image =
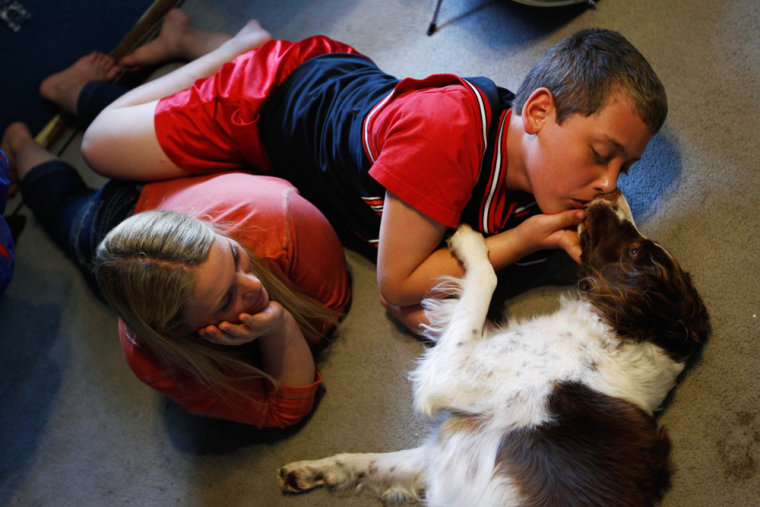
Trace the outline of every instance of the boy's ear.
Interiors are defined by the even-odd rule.
[[[553,121],[555,117],[555,106],[553,96],[551,92],[548,88],[543,87],[535,90],[533,92],[526,101],[523,107],[522,118],[524,130],[529,134],[536,134],[546,121]]]

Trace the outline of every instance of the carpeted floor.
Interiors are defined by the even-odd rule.
[[[620,182],[631,200],[642,230],[671,248],[692,275],[713,317],[714,333],[701,361],[678,388],[660,419],[673,439],[676,474],[664,506],[757,505],[760,494],[760,383],[758,261],[760,223],[757,194],[760,189],[760,98],[760,4],[754,0],[715,2],[707,0],[599,0],[594,10],[585,5],[554,9],[528,8],[508,1],[444,0],[434,36],[426,36],[435,0],[187,0],[185,8],[197,25],[236,31],[247,18],[256,17],[277,37],[296,40],[319,32],[350,43],[397,76],[421,77],[438,72],[488,76],[514,90],[534,62],[555,42],[577,29],[596,25],[621,31],[646,54],[669,91],[669,119],[631,175]],[[406,375],[423,346],[386,316],[377,300],[374,265],[352,252],[347,252],[354,282],[354,304],[320,366],[326,386],[317,411],[299,427],[286,431],[265,431],[191,416],[138,382],[127,368],[118,345],[115,318],[89,293],[75,270],[31,220],[19,242],[16,276],[0,305],[0,505],[20,506],[189,505],[230,506],[378,505],[371,498],[338,499],[321,490],[303,496],[282,496],[274,475],[280,463],[348,451],[387,451],[415,445],[424,435],[425,423],[410,410],[411,395]],[[505,307],[511,316],[528,315],[552,309],[557,294],[568,286],[567,264],[558,261],[547,270],[521,277],[540,287],[529,289],[504,282]],[[75,139],[64,155],[86,173]]]

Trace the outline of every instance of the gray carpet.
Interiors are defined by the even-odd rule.
[[[678,388],[660,419],[671,432],[676,473],[665,506],[752,505],[760,495],[760,420],[758,416],[760,301],[757,288],[760,220],[758,216],[760,103],[760,4],[755,0],[716,2],[709,0],[600,0],[595,10],[584,6],[554,9],[527,8],[507,1],[443,0],[437,34],[426,36],[435,0],[189,0],[184,7],[197,24],[207,28],[236,30],[246,18],[256,17],[277,37],[295,40],[320,32],[352,44],[394,75],[419,77],[438,72],[488,76],[514,90],[530,67],[554,42],[582,27],[599,26],[620,30],[647,55],[669,91],[669,119],[629,178],[621,180],[644,232],[669,246],[693,276],[713,318],[714,332],[701,361]],[[274,474],[281,463],[347,451],[387,451],[415,445],[424,435],[425,422],[413,414],[406,375],[423,346],[387,317],[377,301],[374,265],[348,251],[354,283],[354,304],[336,340],[320,364],[326,387],[315,414],[299,427],[286,431],[263,431],[189,415],[135,380],[121,356],[114,317],[90,295],[77,273],[32,220],[19,241],[16,276],[0,306],[0,504],[17,506],[192,505],[235,506],[378,505],[366,497],[341,500],[321,491],[299,496],[281,496]],[[538,287],[502,287],[510,315],[526,315],[550,309],[567,280],[561,261],[527,280]],[[64,156],[86,171],[75,140]]]

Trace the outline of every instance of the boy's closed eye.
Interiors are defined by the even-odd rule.
[[[590,149],[593,160],[598,164],[607,164],[611,159],[610,155],[600,153],[599,151],[592,146],[590,146]]]
[[[590,146],[590,151],[594,162],[601,165],[605,165],[609,163],[613,158],[613,154],[605,154],[596,149],[592,146]],[[631,167],[637,160],[630,160],[621,166],[620,173],[627,175]]]

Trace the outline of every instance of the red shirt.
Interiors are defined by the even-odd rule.
[[[385,190],[390,191],[423,214],[453,229],[462,222],[462,214],[471,201],[483,202],[482,218],[475,226],[489,235],[504,229],[509,214],[505,182],[506,156],[505,130],[500,128],[494,142],[498,144],[496,160],[486,162],[485,170],[494,174],[493,182],[479,194],[475,192],[484,162],[489,126],[495,113],[483,92],[467,80],[451,74],[436,74],[423,79],[404,79],[365,116],[362,135],[364,153],[370,162],[369,177],[377,187],[346,190],[335,184],[335,195],[325,195],[325,190],[317,181],[313,189],[301,188],[304,192],[340,210],[332,219],[341,221],[355,211],[364,212],[370,207],[374,216],[368,230],[354,231],[364,240],[376,245]],[[226,64],[218,73],[196,83],[190,88],[160,101],[155,110],[155,127],[160,146],[171,160],[188,172],[204,172],[249,166],[256,171],[278,175],[263,144],[259,130],[263,107],[293,70],[311,57],[332,52],[350,53],[356,51],[338,42],[318,36],[296,43],[273,41]],[[336,158],[359,161],[353,148],[328,138],[321,141],[317,149],[346,154]],[[359,188],[365,184],[361,166],[338,175],[334,167],[319,165],[319,172],[336,174],[335,179],[357,178]],[[340,82],[317,104],[332,104],[333,98],[344,107],[348,98],[341,97]],[[308,122],[334,121],[332,108],[323,105]],[[494,121],[500,121],[505,114],[499,112]],[[315,169],[307,164],[303,171]]]
[[[422,80],[406,79],[400,82],[392,94],[372,111],[365,120],[365,148],[372,163],[369,174],[391,192],[423,214],[453,229],[459,225],[462,212],[472,197],[472,192],[477,182],[485,149],[484,128],[488,123],[490,111],[479,106],[476,93],[462,82],[460,77],[440,73]]]
[[[145,184],[134,213],[154,209],[172,210],[215,223],[251,251],[267,261],[276,273],[319,301],[341,313],[345,310],[351,297],[344,254],[338,238],[324,216],[312,205],[300,196],[292,185],[278,178],[235,172],[176,179]],[[265,379],[245,380],[240,386],[247,396],[231,395],[220,396],[189,373],[158,362],[144,343],[120,322],[120,339],[129,365],[138,378],[192,412],[207,416],[221,418],[262,427],[273,426],[283,427],[295,424],[312,410],[316,391],[322,379],[318,373],[313,383],[306,386],[280,386],[277,390]]]

